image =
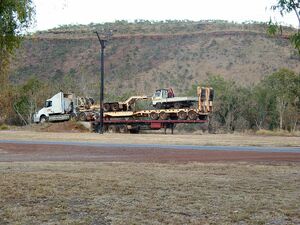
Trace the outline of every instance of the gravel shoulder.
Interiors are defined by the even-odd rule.
[[[202,134],[204,135],[196,134],[178,134],[174,135],[166,134],[168,135],[160,134],[109,134],[107,133],[102,135],[95,133],[72,133],[44,132],[22,131],[0,131],[0,140],[24,140],[28,141],[32,140],[47,141],[64,141],[93,142],[117,144],[157,144],[180,145],[190,145],[213,146],[241,146],[286,147],[300,147],[300,137],[273,136],[265,136],[237,134]]]

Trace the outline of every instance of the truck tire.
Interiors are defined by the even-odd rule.
[[[78,119],[77,115],[75,113],[71,113],[70,116],[70,120],[73,121],[77,121]]]
[[[128,133],[128,130],[127,125],[121,125],[119,128],[119,132],[122,133]]]
[[[155,106],[155,108],[160,109],[162,109],[162,103],[157,103]]]
[[[179,102],[175,102],[174,104],[174,108],[177,109],[178,109],[182,108],[182,104]]]
[[[187,118],[187,113],[184,111],[179,111],[178,114],[178,118],[181,120],[186,120]]]
[[[114,125],[109,125],[107,130],[109,134],[110,133],[117,133],[117,127]]]
[[[103,106],[103,108],[105,112],[109,112],[111,109],[110,104],[108,103],[104,103]]]
[[[188,113],[188,118],[191,120],[196,120],[198,116],[198,115],[194,110],[190,110]]]
[[[48,122],[48,118],[44,115],[43,114],[40,118],[40,123],[42,124]]]
[[[163,111],[164,112],[160,112],[159,117],[161,120],[167,120],[169,118],[169,114]]]
[[[138,127],[134,128],[129,130],[131,134],[138,134],[140,130],[140,128]]]
[[[85,112],[81,112],[78,117],[79,121],[86,121],[87,120],[87,116]]]
[[[110,105],[112,106],[111,107],[112,111],[119,111],[119,104],[118,103],[114,103]]]
[[[157,120],[159,118],[159,114],[155,112],[151,112],[149,116],[152,120]]]

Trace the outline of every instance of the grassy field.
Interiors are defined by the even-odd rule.
[[[300,164],[292,164],[262,165],[258,164],[200,164],[196,163],[186,164],[153,164],[131,163],[38,163],[0,163],[0,224],[143,224],[300,224]]]
[[[240,146],[275,146],[300,147],[300,138],[296,136],[278,136],[260,135],[238,134],[181,134],[169,135],[159,134],[112,134],[106,133],[102,135],[95,133],[78,133],[44,132],[22,131],[16,131],[13,130],[9,131],[0,131],[0,140],[35,140],[58,141],[74,141],[93,142],[127,144],[164,144],[187,145],[205,145]]]

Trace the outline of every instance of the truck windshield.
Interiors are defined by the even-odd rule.
[[[154,95],[154,97],[160,97],[161,91],[156,91]]]
[[[46,109],[47,108],[52,106],[52,101],[46,101],[45,104]]]

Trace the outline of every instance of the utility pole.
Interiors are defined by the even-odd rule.
[[[100,71],[101,69],[100,82],[100,120],[98,133],[103,134],[104,129],[103,118],[103,110],[104,92],[104,53],[105,45],[107,41],[108,40],[102,39],[101,40],[100,36],[96,30],[95,34],[96,32],[101,48],[101,59],[100,57],[101,62],[101,66]]]

